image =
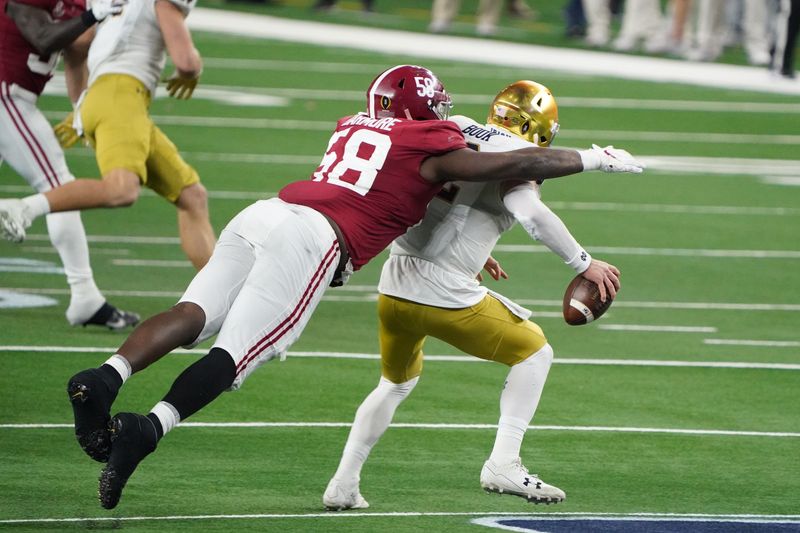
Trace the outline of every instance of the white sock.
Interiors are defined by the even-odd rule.
[[[123,385],[132,374],[132,369],[130,363],[123,356],[119,354],[115,354],[104,363],[114,368],[117,372],[122,380]]]
[[[22,201],[27,208],[30,215],[33,219],[51,212],[50,211],[50,206],[44,194],[40,193],[23,198]]]
[[[553,350],[549,344],[545,344],[541,349],[526,359],[511,368],[507,377],[500,401],[500,416],[496,438],[490,459],[497,464],[507,464],[519,458],[522,441],[526,431],[536,411],[553,358]]]
[[[154,406],[150,412],[154,414],[159,419],[163,431],[163,435],[165,435],[180,423],[180,417],[175,407],[168,403],[163,401],[161,401]]]
[[[71,294],[70,304],[66,313],[68,321],[73,325],[81,324],[87,321],[104,303],[105,299],[95,284],[89,258],[89,250],[86,235],[79,211],[48,214],[46,218],[50,240],[60,256],[70,288]]]
[[[366,398],[358,408],[339,466],[333,477],[345,481],[359,481],[362,467],[367,459],[372,448],[389,426],[397,408],[410,393],[418,382],[419,377],[400,384],[393,383],[382,376],[378,385]]]

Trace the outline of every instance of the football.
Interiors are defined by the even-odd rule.
[[[605,313],[611,305],[613,299],[607,294],[606,302],[601,302],[599,288],[595,283],[585,278],[580,274],[571,281],[566,290],[563,301],[563,315],[566,322],[570,325],[584,325],[597,319]]]

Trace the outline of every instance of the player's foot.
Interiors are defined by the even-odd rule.
[[[75,423],[75,434],[79,444],[86,454],[96,461],[103,462],[108,461],[110,450],[110,434],[108,426],[110,415],[110,408],[116,396],[109,386],[104,380],[100,369],[88,369],[76,374],[68,381],[67,392],[72,405]]]
[[[550,504],[564,501],[566,497],[564,492],[560,489],[544,482],[535,474],[529,474],[527,469],[522,465],[519,459],[510,463],[499,465],[490,460],[486,461],[481,472],[480,479],[481,487],[488,492],[496,492],[502,494],[509,494],[525,498],[530,502]]]
[[[81,325],[85,326],[94,325],[105,327],[111,330],[117,331],[122,330],[130,326],[135,326],[141,320],[138,314],[121,310],[110,304],[106,301],[95,314]]]
[[[133,413],[119,413],[110,420],[109,425],[111,444],[111,451],[108,463],[100,473],[98,495],[102,508],[113,509],[118,504],[123,489],[138,465],[144,458],[155,450],[158,442],[157,431],[152,421],[146,416]]]
[[[32,221],[26,205],[20,199],[9,199],[5,200],[0,200],[0,232],[7,240],[18,243],[24,241],[26,234],[26,229],[31,226]]]
[[[323,503],[327,511],[339,511],[351,509],[364,509],[369,507],[368,503],[361,495],[359,489],[358,482],[350,483],[343,482],[336,478],[332,478],[329,483],[323,496]]]

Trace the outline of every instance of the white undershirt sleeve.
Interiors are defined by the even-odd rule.
[[[542,202],[536,189],[527,184],[515,187],[508,191],[503,198],[503,202],[506,208],[530,235],[534,239],[541,242],[560,257],[578,273],[584,272],[589,266],[591,262],[591,257],[579,244],[574,238],[559,217],[554,213]]]

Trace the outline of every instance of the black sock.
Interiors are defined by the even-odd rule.
[[[236,376],[236,366],[231,356],[226,351],[219,348],[213,348],[207,355],[190,366],[176,379],[163,401],[169,403],[177,410],[181,420],[184,420],[208,404],[231,386]]]
[[[116,396],[123,383],[122,378],[114,367],[108,364],[104,364],[98,368],[101,378],[108,387],[111,392]]]
[[[162,438],[164,434],[162,425],[160,420],[154,413],[150,413],[146,415],[148,419],[150,419],[156,431],[157,439],[158,441]]]

